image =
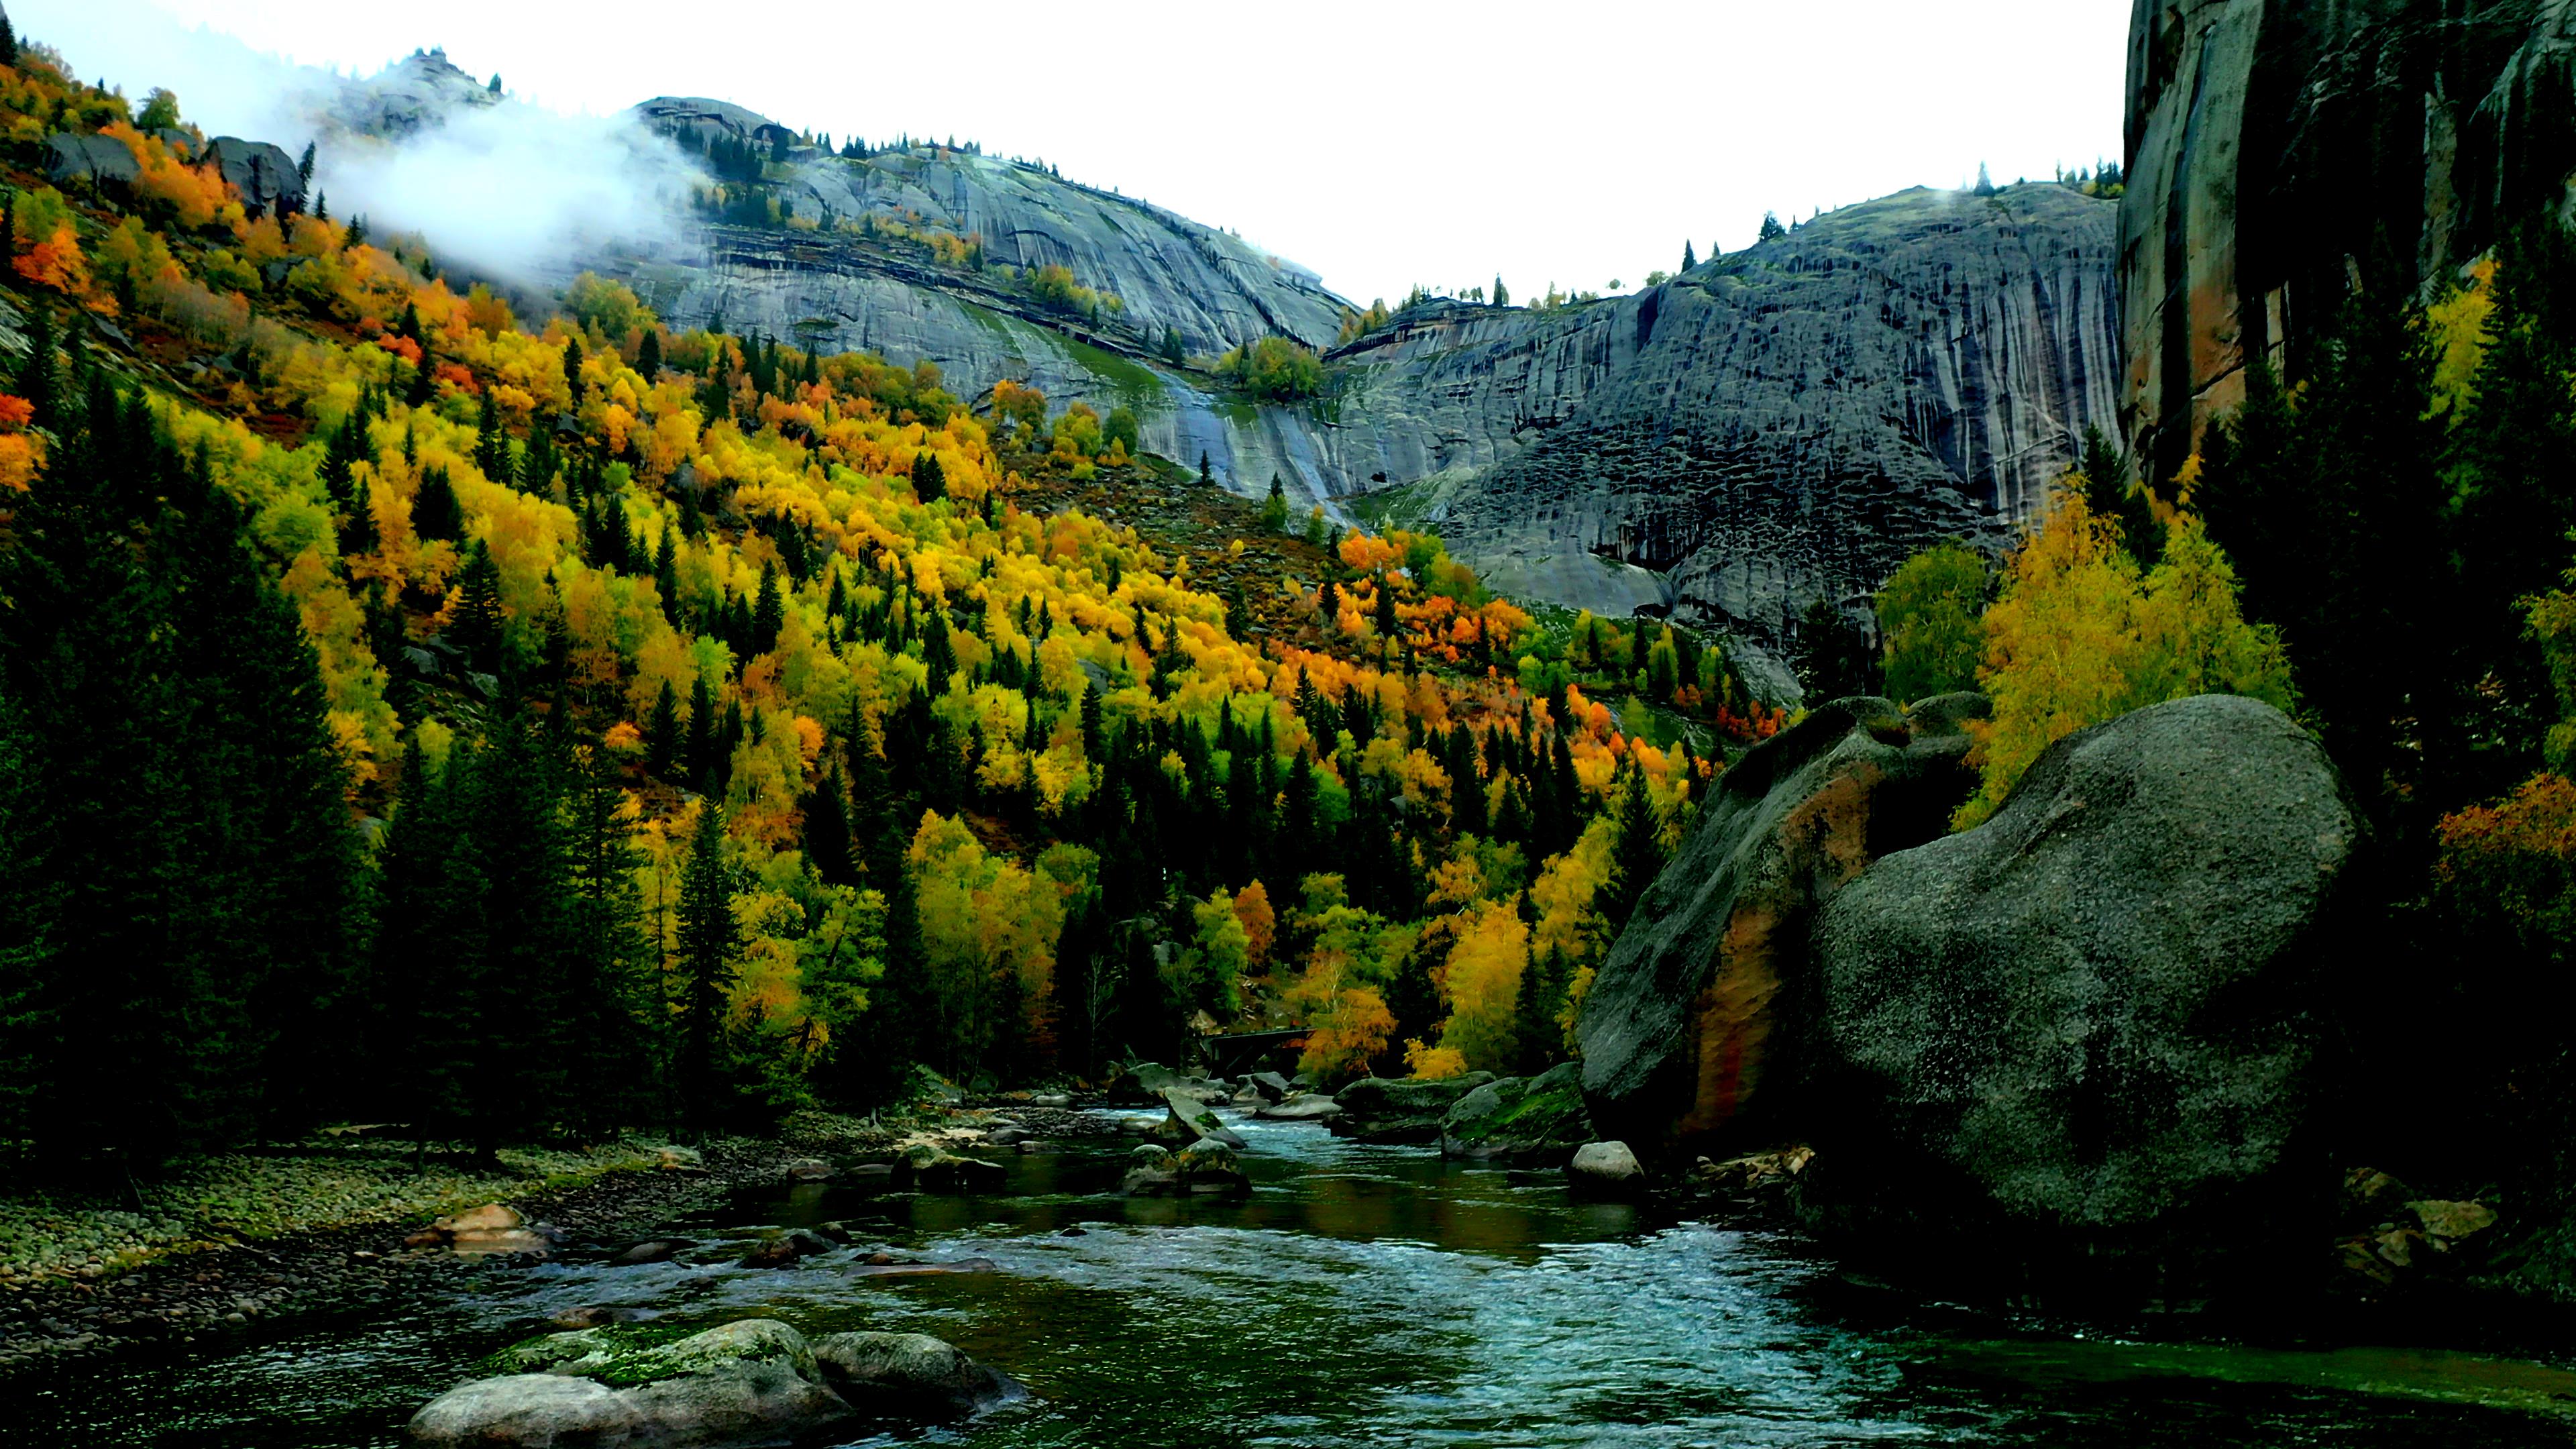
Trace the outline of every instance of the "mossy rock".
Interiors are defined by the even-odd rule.
[[[1580,1063],[1563,1063],[1534,1078],[1506,1078],[1486,1083],[1464,1096],[1442,1122],[1440,1136],[1444,1156],[1473,1160],[1507,1160],[1524,1166],[1558,1166],[1569,1160],[1577,1148],[1593,1138],[1591,1122],[1582,1097]]]

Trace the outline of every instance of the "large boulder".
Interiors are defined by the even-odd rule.
[[[769,1440],[802,1434],[850,1415],[849,1405],[823,1381],[812,1349],[795,1329],[773,1319],[742,1320],[671,1342],[653,1343],[631,1330],[604,1328],[554,1334],[503,1351],[496,1364],[513,1372],[461,1385],[418,1411],[407,1426],[412,1440],[425,1445],[509,1449],[638,1445],[681,1446]]]
[[[1309,1122],[1327,1121],[1340,1114],[1341,1108],[1333,1097],[1317,1093],[1293,1092],[1284,1099],[1256,1109],[1252,1115],[1258,1119],[1272,1121]]]
[[[1332,1097],[1339,1110],[1324,1119],[1333,1134],[1373,1143],[1430,1143],[1439,1141],[1442,1123],[1452,1109],[1472,1091],[1498,1079],[1492,1072],[1473,1072],[1451,1078],[1365,1079],[1348,1084]]]
[[[1847,699],[1819,708],[1796,727],[1755,748],[1721,777],[1689,839],[1640,902],[1590,988],[1578,1023],[1584,1090],[1594,1124],[1650,1157],[1777,1127],[1772,1068],[1799,1031],[1807,925],[1819,905],[1881,855],[1938,838],[1975,782],[1961,721],[1987,713],[1982,696],[1952,694],[1902,709],[1884,699]]]
[[[1026,1397],[1026,1389],[1010,1376],[982,1364],[946,1342],[920,1333],[847,1332],[823,1336],[812,1342],[813,1355],[824,1380],[860,1413],[932,1418],[972,1414]]]
[[[1216,1110],[1183,1087],[1168,1087],[1161,1093],[1168,1115],[1158,1134],[1180,1147],[1202,1140],[1213,1140],[1233,1148],[1245,1146],[1243,1139],[1226,1126]]]
[[[1985,826],[1881,859],[1826,904],[1813,936],[1821,1019],[1815,1038],[1816,1158],[1799,1185],[1810,1221],[1862,1248],[1898,1249],[1914,1264],[2017,1262],[2037,1289],[2076,1278],[2089,1290],[2188,1302],[2217,1282],[2306,1265],[2332,1186],[2307,1133],[2311,1068],[2320,1048],[2325,966],[2345,947],[2332,935],[2361,825],[2319,743],[2272,707],[2242,697],[2202,696],[2141,710],[2052,745]]]
[[[1441,1123],[1440,1140],[1444,1156],[1475,1161],[1503,1160],[1522,1166],[1560,1166],[1593,1136],[1582,1096],[1580,1064],[1567,1061],[1533,1078],[1504,1078],[1479,1086],[1458,1101]]]
[[[209,143],[206,158],[219,167],[226,181],[233,185],[252,212],[275,208],[282,199],[288,211],[303,211],[306,198],[304,181],[295,159],[275,144],[222,135]]]
[[[116,137],[65,132],[48,137],[45,157],[48,178],[58,183],[82,182],[126,186],[138,179],[140,167],[132,149]]]

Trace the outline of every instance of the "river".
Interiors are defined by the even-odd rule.
[[[939,1335],[1026,1381],[1033,1399],[960,1426],[820,1442],[1036,1446],[1787,1446],[1919,1443],[2153,1449],[2157,1446],[2526,1446],[2576,1443],[2576,1373],[2541,1363],[2404,1350],[2151,1343],[1942,1307],[1850,1285],[1795,1237],[1710,1223],[1657,1221],[1630,1207],[1570,1198],[1561,1177],[1446,1164],[1430,1149],[1352,1145],[1311,1126],[1240,1121],[1258,1191],[1244,1203],[1122,1198],[1116,1188],[1131,1142],[1080,1142],[1061,1155],[1012,1156],[1012,1194],[964,1200],[811,1184],[738,1194],[721,1213],[672,1226],[701,1242],[838,1219],[859,1245],[770,1271],[701,1262],[619,1267],[577,1253],[530,1269],[492,1265],[453,1294],[361,1321],[288,1327],[205,1357],[108,1360],[0,1388],[0,1445],[284,1449],[394,1445],[411,1410],[472,1373],[475,1361],[575,1306],[627,1306],[685,1324],[772,1313],[812,1332],[881,1327]],[[854,1276],[855,1257],[877,1247],[934,1260],[986,1256],[999,1271],[927,1277]]]

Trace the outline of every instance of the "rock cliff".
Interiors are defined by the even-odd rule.
[[[1121,294],[1125,317],[1107,323],[1055,313],[987,276],[900,259],[846,238],[715,225],[684,249],[626,259],[621,269],[669,319],[936,361],[967,396],[1006,376],[1065,400],[1134,408],[1148,448],[1188,462],[1206,454],[1220,481],[1249,494],[1279,478],[1299,501],[1384,492],[1399,517],[1435,524],[1502,589],[1620,615],[1642,606],[1774,641],[1812,598],[1857,599],[1913,550],[1949,534],[1990,540],[2030,513],[2088,425],[2112,423],[2119,352],[2111,206],[2049,184],[1990,197],[1918,190],[1823,217],[1794,234],[1636,295],[1543,311],[1434,302],[1335,352],[1331,390],[1316,403],[1264,407],[1213,393],[1202,375],[1158,365],[1147,342],[1174,326],[1196,354],[1266,331],[1328,340],[1340,302],[1302,276],[1256,264],[1232,239],[1123,200],[1075,190],[1031,167],[929,148],[859,161],[815,157],[798,169],[800,210],[889,208],[1011,243],[1027,261],[1069,259],[1077,279]]]
[[[2200,423],[2242,401],[2246,366],[2261,356],[2292,377],[2356,280],[2416,290],[2439,284],[2495,243],[2502,228],[2576,204],[2576,4],[2551,0],[2136,0],[2130,41],[2126,195],[2120,209],[2120,248],[2128,353],[2122,400],[2130,438],[2165,473],[2187,457]]]
[[[1640,607],[1745,637],[1748,668],[1795,692],[1760,656],[1816,598],[1858,607],[1906,555],[1947,535],[1998,543],[2039,505],[2087,426],[2115,421],[2120,360],[2114,207],[2049,183],[1982,195],[1921,190],[1851,207],[1639,294],[1541,310],[1431,302],[1334,351],[1324,397],[1288,406],[1260,404],[1220,391],[1205,371],[1164,361],[1168,338],[1194,359],[1270,334],[1331,347],[1348,308],[1310,272],[1164,209],[1065,181],[1043,168],[941,145],[836,156],[755,112],[717,100],[663,97],[634,108],[634,121],[705,152],[715,140],[768,163],[764,179],[793,225],[696,218],[676,238],[614,242],[579,262],[630,281],[667,321],[938,364],[953,391],[973,399],[1004,378],[1138,416],[1144,447],[1187,463],[1205,456],[1220,483],[1249,494],[1280,480],[1294,501],[1341,509],[1357,494],[1387,518],[1435,525],[1501,589],[1623,616]],[[432,53],[354,87],[341,106],[396,134],[492,97]],[[1026,274],[1059,264],[1097,298],[1039,297]]]
[[[1947,535],[1993,541],[2037,508],[2089,425],[2112,423],[2119,334],[2112,273],[2113,207],[2052,184],[2013,187],[1991,197],[1920,189],[1840,211],[1635,296],[1498,323],[1449,323],[1449,337],[1415,336],[1337,354],[1367,370],[1339,400],[1340,429],[1373,428],[1383,461],[1354,473],[1430,478],[1428,507],[1454,548],[1504,588],[1598,608],[1666,604],[1682,619],[1775,641],[1814,598],[1858,604],[1910,553]]]

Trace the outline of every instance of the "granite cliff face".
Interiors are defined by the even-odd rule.
[[[1300,509],[1313,500],[1339,513],[1355,494],[1401,521],[1432,523],[1504,590],[1612,613],[1661,610],[1746,640],[1745,668],[1776,698],[1796,688],[1764,659],[1812,599],[1860,605],[1909,552],[1947,535],[1995,543],[2036,509],[2088,425],[2113,421],[2119,360],[2112,206],[2048,184],[1985,196],[1920,190],[1844,210],[1640,294],[1544,310],[1432,302],[1333,352],[1327,395],[1306,404],[1265,406],[1219,391],[1205,372],[1164,362],[1169,335],[1194,359],[1271,334],[1330,347],[1349,308],[1314,276],[1229,235],[1133,199],[1068,183],[1042,168],[939,145],[834,156],[757,113],[720,101],[664,97],[635,108],[635,123],[705,150],[716,139],[770,162],[765,180],[800,225],[736,225],[700,216],[669,238],[606,243],[577,263],[630,281],[667,321],[938,364],[954,392],[975,399],[1006,378],[1042,389],[1055,402],[1133,409],[1145,448],[1188,463],[1205,456],[1219,483],[1248,494],[1280,481]],[[423,53],[341,99],[354,128],[398,136],[494,98],[441,56]],[[1055,264],[1117,306],[1037,297],[1026,273]]]
[[[1394,340],[1337,353],[1366,371],[1340,400],[1340,431],[1372,428],[1379,459],[1354,461],[1348,473],[1429,478],[1427,507],[1454,547],[1505,588],[1597,607],[1668,605],[1678,617],[1772,641],[1817,597],[1857,606],[1908,554],[1947,535],[1993,542],[2039,507],[2089,425],[2111,423],[2119,331],[2112,273],[2112,206],[2049,183],[1990,195],[1916,190],[1833,213],[1773,242],[1715,260],[1652,291],[1579,308],[1402,329]]]
[[[1207,249],[1232,239],[1006,162],[929,148],[859,162],[818,156],[799,168],[798,195],[843,216],[874,205],[1001,237],[1031,260],[1069,257],[1083,282],[1123,292],[1127,326],[1067,317],[974,274],[897,260],[837,237],[716,226],[689,252],[634,259],[624,270],[668,318],[936,361],[969,396],[1004,377],[1141,415],[1147,447],[1185,461],[1207,454],[1220,481],[1249,493],[1278,477],[1301,501],[1396,489],[1399,514],[1435,523],[1503,589],[1621,614],[1642,606],[1774,641],[1812,598],[1857,599],[1916,547],[1948,535],[1991,540],[2034,510],[2088,424],[2112,422],[2119,336],[2112,276],[2112,206],[2048,184],[1989,197],[1919,190],[1847,210],[1634,296],[1545,311],[1432,303],[1335,352],[1332,393],[1314,404],[1264,408],[1213,395],[1195,375],[1156,365],[1145,340],[1174,325],[1197,351],[1269,330],[1324,341],[1340,302],[1298,275]]]
[[[2128,343],[2122,402],[2130,438],[2167,473],[2187,456],[2201,422],[2242,402],[2245,367],[2262,356],[2292,378],[2357,279],[2405,290],[2435,287],[2494,244],[2501,230],[2541,214],[2576,215],[2576,2],[2546,0],[2136,0],[2130,42],[2126,196],[2121,206],[2120,250]]]

